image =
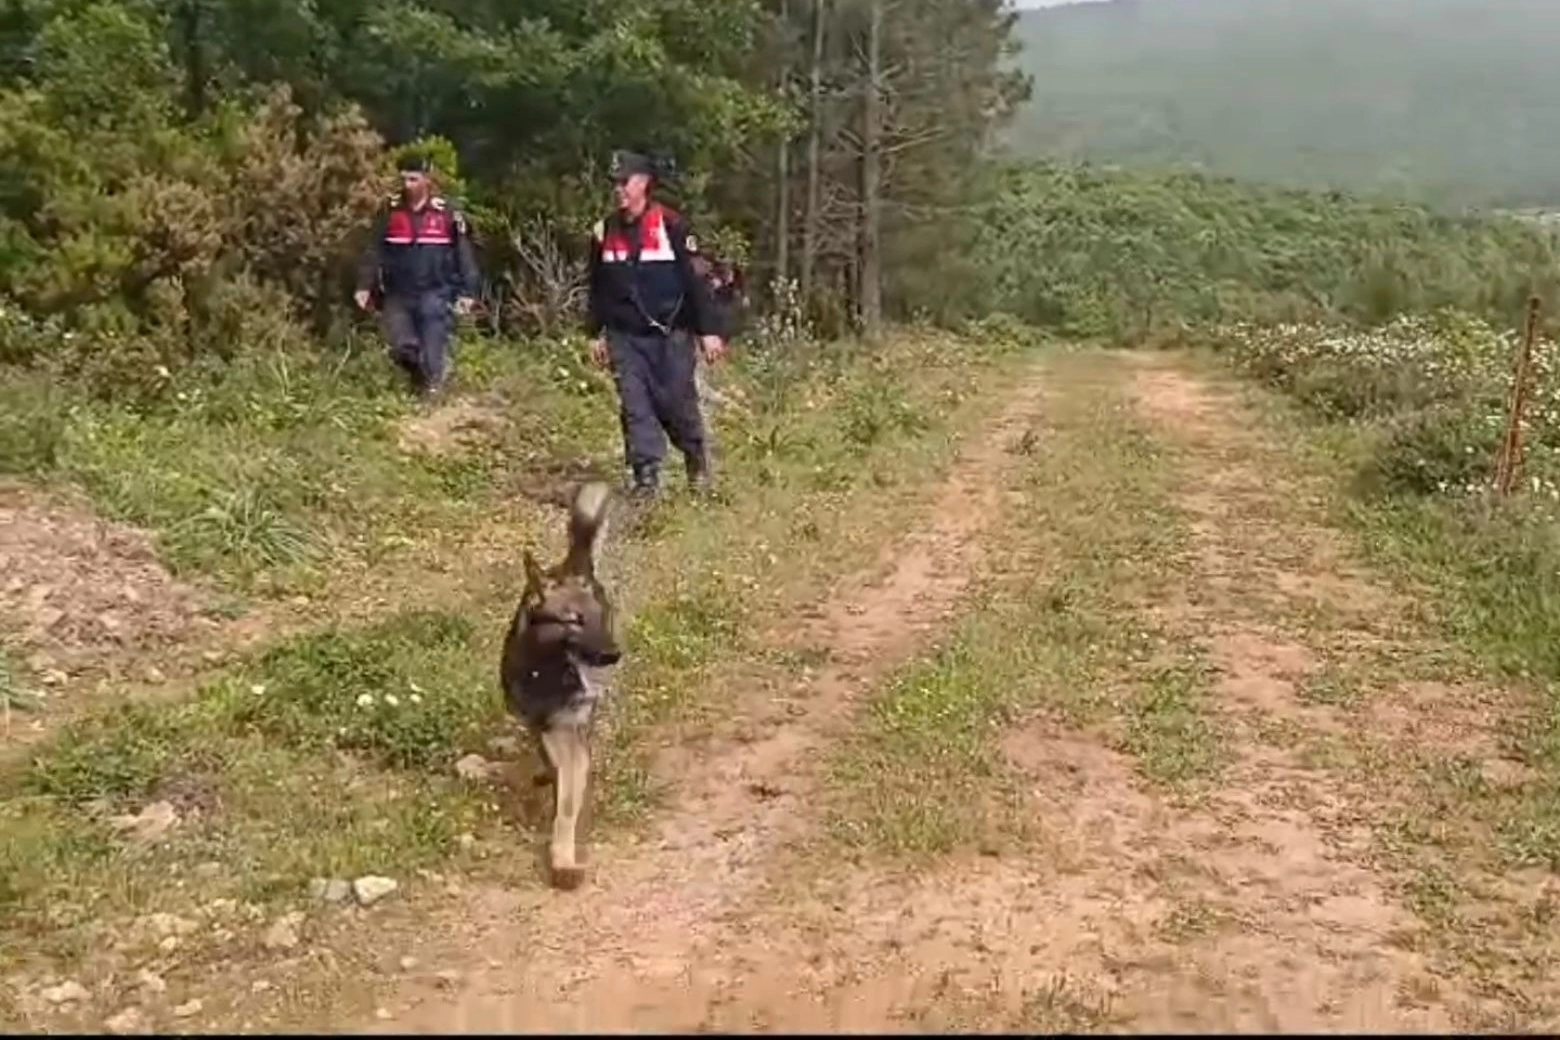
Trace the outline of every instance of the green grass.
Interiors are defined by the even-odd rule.
[[[367,621],[337,623],[258,647],[202,678],[188,698],[119,700],[85,712],[0,774],[0,966],[39,965],[92,975],[103,933],[122,934],[134,918],[158,911],[182,914],[218,898],[253,907],[250,932],[289,907],[307,907],[310,880],[374,872],[408,880],[418,868],[473,863],[463,835],[526,850],[541,800],[532,801],[528,741],[515,768],[521,790],[460,780],[451,767],[467,751],[494,757],[487,740],[508,732],[496,686],[497,645],[520,587],[520,548],[561,541],[561,516],[549,530],[514,529],[514,560],[501,568],[465,558],[447,530],[410,525],[406,545],[380,567],[414,555],[458,575],[454,590],[432,603],[415,584]],[[917,501],[917,488],[944,465],[960,432],[990,406],[990,388],[1019,344],[986,343],[979,352],[947,337],[917,334],[895,340],[878,360],[839,348],[798,348],[788,360],[754,357],[720,378],[745,392],[751,410],[718,418],[723,493],[713,504],[671,495],[638,528],[624,527],[607,548],[603,574],[629,618],[626,660],[599,744],[598,841],[642,824],[669,779],[656,773],[655,750],[672,733],[685,740],[718,720],[731,675],[763,683],[787,671],[753,640],[796,602],[815,599],[835,575],[862,566]],[[379,390],[358,387],[339,414],[376,414],[360,450],[330,458],[330,479],[373,484],[386,503],[378,520],[351,497],[230,510],[185,534],[214,562],[208,573],[248,582],[298,566],[281,531],[319,529],[301,566],[328,571],[353,551],[354,526],[432,516],[471,521],[505,509],[503,482],[523,461],[443,462],[445,479],[471,481],[472,499],[452,503],[429,493],[433,462],[394,451],[385,424],[402,411],[376,412]],[[170,467],[185,452],[191,469],[242,473],[246,451],[273,435],[251,415],[208,442],[214,428],[183,420],[148,419],[120,457]],[[589,412],[594,430],[616,424],[611,405],[565,367],[549,390],[525,390],[507,361],[465,355],[467,386],[550,410],[514,421],[534,429]],[[116,831],[111,819],[160,800],[175,805],[181,820],[158,844],[142,847]],[[188,499],[175,483],[122,477],[148,504],[141,517],[177,517]],[[226,956],[246,932],[235,925],[226,939],[207,931],[181,949],[182,964]],[[504,857],[491,869],[513,882],[535,881],[529,854]],[[525,459],[569,457],[584,435],[554,435]],[[294,493],[297,469],[278,476],[257,465],[254,473]],[[180,520],[161,530],[165,545],[181,536]],[[310,400],[320,391],[305,384],[289,391]],[[50,480],[82,472],[61,466]]]
[[[1210,685],[1209,670],[1198,654],[1193,654],[1190,662],[1154,668],[1142,681],[1140,692],[1126,704],[1126,748],[1137,757],[1144,775],[1168,785],[1183,784],[1215,773],[1220,763],[1219,735],[1203,703]]]
[[[174,571],[214,575],[238,589],[283,592],[318,584],[332,568],[350,559],[374,560],[398,542],[431,529],[459,530],[497,506],[513,478],[545,466],[592,464],[608,456],[615,431],[608,384],[599,372],[586,375],[569,368],[579,348],[573,343],[516,345],[474,341],[463,346],[456,371],[463,384],[497,394],[506,426],[475,450],[443,455],[400,450],[397,428],[420,413],[376,351],[332,357],[278,354],[247,360],[216,379],[188,378],[188,388],[150,412],[69,396],[65,390],[20,379],[0,392],[0,471],[82,487],[105,514],[151,530]]]
[[[1219,736],[1206,711],[1207,674],[1190,634],[1157,630],[1138,608],[1174,581],[1183,526],[1167,498],[1164,464],[1151,440],[1127,412],[1104,354],[1056,354],[1047,376],[1055,391],[1049,395],[1039,450],[1015,454],[1010,487],[1023,492],[1023,502],[1007,507],[987,538],[1002,549],[1002,571],[965,603],[946,647],[905,667],[874,693],[859,729],[841,745],[830,766],[831,829],[840,842],[861,852],[910,857],[943,854],[962,848],[1001,848],[1023,838],[1024,814],[1018,772],[1002,750],[1037,715],[1058,718],[1079,729],[1096,729],[1133,756],[1146,779],[1177,786],[1209,775],[1219,767]],[[1157,662],[1165,644],[1181,646],[1187,661],[1169,669]]]
[[[10,728],[14,721],[22,716],[34,713],[42,706],[42,699],[39,693],[24,681],[21,667],[12,659],[12,655],[4,647],[0,647],[0,735],[8,736]]]

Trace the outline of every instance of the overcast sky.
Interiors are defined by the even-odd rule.
[[[1098,0],[1015,0],[1015,6],[1021,9],[1025,9],[1052,6],[1056,6],[1064,3],[1077,2],[1098,2]]]

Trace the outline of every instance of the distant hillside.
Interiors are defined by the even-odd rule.
[[[1008,139],[1017,153],[1139,164],[1178,165],[1292,185],[1378,190],[1446,203],[1560,207],[1560,0],[1114,0],[1024,12],[1015,33],[1025,46],[1018,63],[1035,78],[1033,99],[1018,116]]]

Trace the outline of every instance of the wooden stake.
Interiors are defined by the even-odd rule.
[[[1527,400],[1528,385],[1532,364],[1532,355],[1536,339],[1541,302],[1537,294],[1529,298],[1523,338],[1516,361],[1506,433],[1497,459],[1496,492],[1502,496],[1510,496],[1521,473],[1523,458],[1522,427]]]

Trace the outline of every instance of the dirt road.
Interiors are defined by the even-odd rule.
[[[755,618],[746,648],[710,672],[713,725],[693,739],[671,734],[648,766],[668,791],[643,829],[599,834],[583,889],[555,894],[522,869],[428,872],[444,889],[309,927],[301,950],[235,961],[181,995],[198,1008],[200,984],[227,995],[203,1027],[373,1032],[1112,1030],[1360,1031],[1554,1028],[1560,946],[1547,925],[1558,893],[1549,871],[1515,871],[1495,853],[1498,824],[1480,807],[1535,781],[1511,734],[1532,711],[1532,691],[1491,680],[1437,631],[1420,593],[1369,567],[1337,513],[1343,490],[1259,396],[1186,356],[1056,350],[1023,368],[959,445],[954,464],[906,498],[920,505],[797,603]],[[495,848],[510,869],[531,850]]]
[[[575,895],[484,889],[438,929],[445,941],[411,953],[444,974],[392,980],[367,1031],[880,1030],[975,1027],[1284,1030],[1437,1030],[1526,1019],[1498,996],[1499,956],[1475,971],[1436,955],[1437,931],[1415,896],[1415,867],[1382,852],[1382,837],[1414,811],[1415,772],[1437,755],[1470,754],[1492,772],[1504,768],[1492,709],[1507,695],[1456,679],[1421,680],[1412,668],[1359,670],[1432,647],[1399,596],[1352,561],[1347,539],[1326,524],[1319,493],[1245,417],[1240,400],[1182,366],[1161,359],[1091,356],[1061,358],[1033,373],[965,447],[930,519],[821,601],[800,634],[779,618],[773,636],[827,650],[827,663],[783,701],[735,682],[728,703],[739,739],[722,739],[674,761],[678,790],[646,843],[598,849],[594,883]],[[981,588],[1045,589],[1079,569],[1079,555],[1145,544],[1158,552],[1091,572],[1120,586],[1092,592],[1101,625],[1152,632],[1147,655],[1110,662],[1093,677],[1102,689],[1148,687],[1147,697],[1127,697],[1081,713],[1057,706],[1079,692],[1041,688],[1009,703],[982,737],[996,788],[1015,782],[1024,842],[907,857],[844,843],[828,826],[832,804],[875,796],[828,769],[832,746],[849,740],[888,675],[947,640],[982,607]],[[1198,662],[1172,711],[1161,711],[1165,654]],[[1348,698],[1325,696],[1326,680],[1345,674],[1370,685]],[[1069,541],[1057,533],[1161,524],[1173,538],[1138,529]],[[928,759],[924,779],[929,787],[959,781]],[[1121,508],[1125,480],[1143,495],[1143,511]],[[1504,894],[1516,906],[1543,896],[1517,884]],[[1547,999],[1534,992],[1529,1012],[1547,1015]]]

